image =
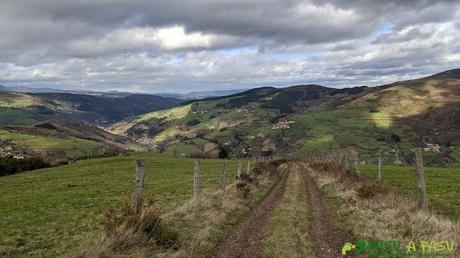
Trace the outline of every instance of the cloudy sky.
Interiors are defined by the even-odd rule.
[[[0,5],[0,84],[8,86],[49,87],[64,89],[105,90],[123,90],[137,92],[182,92],[247,88],[263,86],[282,86],[313,83],[336,87],[347,87],[359,85],[376,85],[398,80],[418,77],[454,68],[460,68],[460,1],[374,0],[339,1],[297,0],[1,0]]]

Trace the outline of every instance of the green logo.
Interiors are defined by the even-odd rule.
[[[346,242],[342,248],[342,255],[346,255],[348,251],[350,251],[355,248],[357,247],[351,243],[347,242],[347,244]]]
[[[372,240],[362,240],[357,240],[357,245],[347,242],[344,244],[341,251],[344,256],[352,250],[357,248],[355,255],[367,254],[367,256],[372,257],[417,257],[452,256],[455,249],[455,241],[409,241],[406,245],[402,245],[400,241],[396,241],[392,240],[388,241]]]

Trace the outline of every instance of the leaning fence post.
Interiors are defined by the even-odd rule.
[[[378,159],[378,180],[381,181],[383,180],[382,169],[383,162],[382,157],[382,151],[380,150],[379,149],[378,156],[379,154]]]
[[[223,172],[221,180],[221,189],[224,190],[226,185],[227,168],[227,162],[225,162],[223,168]]]
[[[136,163],[136,173],[135,190],[133,195],[132,204],[132,210],[134,214],[140,214],[140,213],[142,209],[143,199],[144,179],[144,161],[142,160],[137,160]]]
[[[359,175],[360,173],[359,169],[359,165],[358,158],[355,158],[354,161],[355,172]]]
[[[424,176],[424,171],[422,154],[422,150],[421,148],[417,148],[415,152],[416,156],[416,175],[418,188],[420,196],[419,203],[422,207],[426,207],[428,203],[427,198],[425,181]]]
[[[194,190],[193,197],[194,201],[198,203],[200,199],[199,189],[200,187],[200,180],[199,176],[200,172],[199,162],[197,161],[195,161],[194,166]]]

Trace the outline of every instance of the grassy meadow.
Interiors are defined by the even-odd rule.
[[[424,171],[425,173],[426,188],[430,204],[434,207],[437,213],[448,216],[449,218],[457,220],[460,219],[460,168],[445,168],[425,167]],[[416,197],[418,193],[415,174],[415,167],[403,166],[385,165],[383,168],[383,175],[384,181],[396,186],[401,192]],[[377,178],[377,166],[373,165],[365,165],[360,167],[360,172],[372,178]]]
[[[147,153],[135,153],[124,156],[86,160],[76,162],[70,165],[26,172],[19,174],[0,178],[0,214],[2,218],[0,225],[0,256],[43,256],[50,257],[62,255],[78,247],[79,243],[96,232],[102,229],[105,212],[111,207],[116,208],[125,200],[129,200],[133,191],[135,175],[134,168],[136,159],[144,159],[146,165],[145,188],[144,196],[156,200],[155,205],[161,213],[170,212],[179,207],[192,197],[193,165],[191,160],[175,158],[163,154]],[[201,166],[201,184],[203,191],[218,189],[224,160],[200,160]],[[236,161],[229,161],[229,169],[227,181],[231,181],[237,166]]]
[[[58,151],[63,150],[68,157],[73,158],[87,157],[96,154],[102,154],[103,144],[93,141],[71,137],[65,139],[52,136],[41,136],[22,133],[12,132],[4,130],[0,130],[0,140],[9,141],[19,146],[25,147],[28,149],[38,151],[42,150],[53,151]]]

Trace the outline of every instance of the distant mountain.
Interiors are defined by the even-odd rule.
[[[63,93],[37,93],[29,95],[37,97],[52,105],[60,105],[60,103],[65,103],[77,111],[85,113],[85,120],[91,120],[91,117],[98,118],[98,120],[106,120],[110,122],[118,121],[128,117],[135,116],[144,113],[172,107],[180,103],[180,100],[173,98],[167,98],[153,95],[137,94],[132,94],[127,96],[114,98],[114,97],[97,96]]]
[[[159,150],[217,157],[228,156],[239,157],[247,155],[285,155],[298,158],[327,152],[331,150],[346,149],[356,151],[363,160],[374,159],[379,148],[385,150],[388,161],[400,159],[408,163],[414,160],[412,148],[433,143],[441,146],[441,152],[430,152],[426,154],[426,162],[432,164],[449,164],[460,161],[460,89],[460,70],[452,70],[416,80],[403,81],[377,87],[362,87],[335,89],[317,85],[302,85],[285,88],[263,87],[231,95],[187,101],[180,106],[167,110],[139,115],[116,124],[111,127],[112,132],[128,136],[134,139],[146,137],[151,139],[153,143]]]
[[[21,86],[12,87],[0,86],[0,91],[5,91],[23,93],[69,93],[83,95],[99,96],[108,97],[123,97],[134,94],[129,92],[113,91],[99,91],[77,90],[65,90],[52,88],[42,87],[38,88],[28,87],[19,87]]]
[[[128,117],[135,116],[144,113],[174,107],[182,100],[151,95],[133,94],[122,97],[111,97],[64,93],[30,93],[0,92],[0,124],[28,124],[53,118],[63,119],[69,121],[82,121],[101,124],[116,122]]]
[[[100,91],[78,90],[66,90],[44,87],[37,88],[16,86],[17,87],[8,87],[0,85],[0,91],[5,91],[23,93],[69,93],[73,94],[86,95],[108,97],[112,98],[121,97],[125,97],[136,93],[120,91]],[[184,100],[200,99],[212,97],[229,95],[245,91],[247,89],[232,89],[228,90],[204,91],[200,92],[180,93],[151,93],[153,94],[145,93],[140,95],[154,95],[169,98],[183,99]]]
[[[199,92],[181,93],[159,93],[155,95],[157,95],[165,97],[171,97],[186,100],[198,99],[202,99],[212,97],[225,96],[234,94],[246,91],[248,89],[229,89],[231,90],[226,90],[206,91]]]

